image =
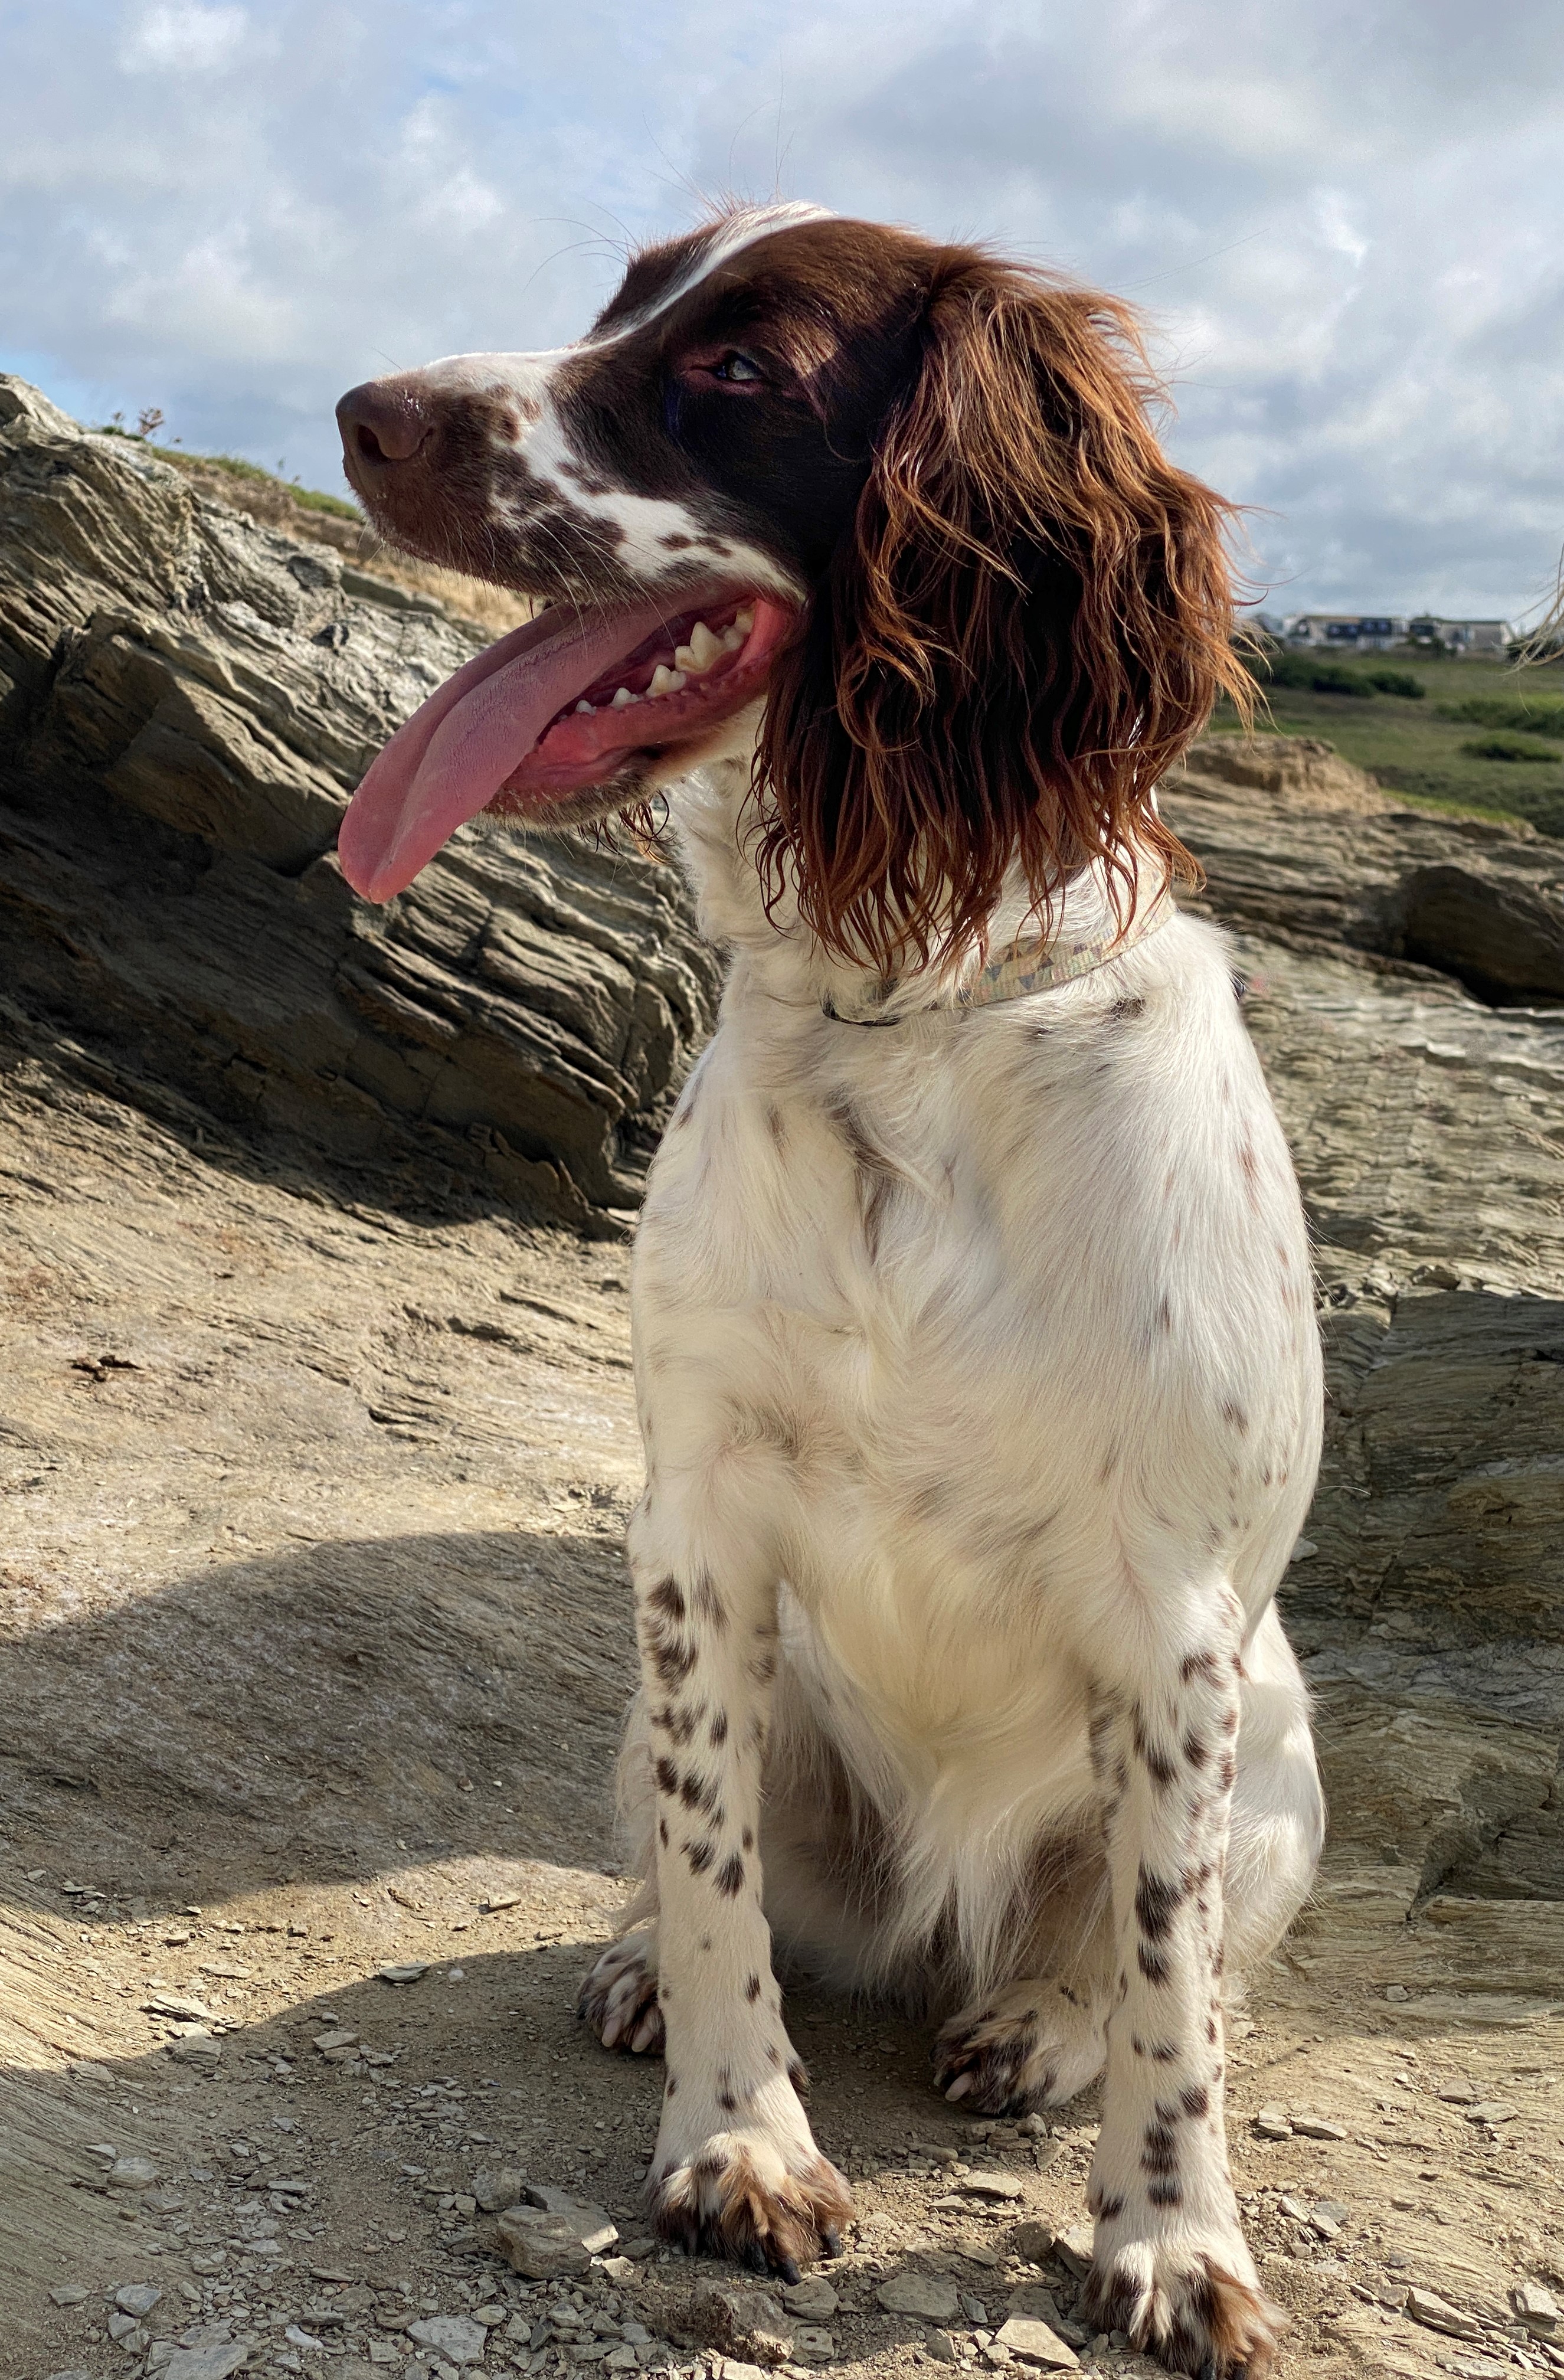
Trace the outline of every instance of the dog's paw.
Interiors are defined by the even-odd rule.
[[[606,2047],[661,2056],[664,2047],[664,2022],[658,1998],[658,1965],[655,1929],[649,1927],[633,1930],[604,1950],[587,1975],[578,1997],[577,2011]]]
[[[1081,2316],[1097,2330],[1127,2332],[1133,2345],[1193,2380],[1265,2380],[1273,2372],[1278,2338],[1286,2317],[1250,2279],[1242,2278],[1232,2266],[1253,2271],[1241,2239],[1208,2252],[1187,2239],[1130,2241],[1098,2254],[1087,2284]]]
[[[730,2257],[758,2271],[773,2270],[791,2282],[820,2252],[834,2256],[854,2209],[844,2177],[810,2144],[790,2143],[785,2150],[757,2130],[713,2131],[693,2155],[681,2159],[655,2180],[651,2190],[651,2219],[658,2235],[686,2251]]]
[[[1092,2006],[1055,1982],[1023,1981],[961,2012],[940,2030],[933,2052],[937,2088],[975,2113],[1002,2116],[1066,2104],[1101,2071],[1105,2054],[1103,2028]]]

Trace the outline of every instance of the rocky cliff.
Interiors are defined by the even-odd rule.
[[[386,912],[370,911],[344,886],[332,854],[339,819],[362,770],[394,726],[478,646],[469,626],[330,552],[255,524],[127,440],[86,435],[24,382],[0,379],[0,892],[9,997],[55,1019],[115,1075],[173,1088],[251,1141],[389,1172],[432,1163],[511,1202],[610,1231],[636,1201],[649,1155],[690,1056],[709,1028],[716,977],[673,869],[572,838],[525,846],[467,835]]]

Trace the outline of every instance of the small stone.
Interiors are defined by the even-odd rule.
[[[473,2319],[489,2329],[496,2328],[506,2321],[507,2309],[500,2303],[491,2302],[473,2308]]]
[[[948,2364],[953,2364],[958,2361],[956,2341],[948,2331],[936,2328],[927,2333],[925,2343],[927,2351],[933,2359]]]
[[[472,2193],[478,2207],[486,2212],[498,2212],[522,2201],[527,2177],[518,2169],[503,2168],[480,2171],[474,2177]]]
[[[204,2252],[192,2254],[189,2259],[190,2267],[193,2272],[203,2277],[212,2277],[222,2272],[227,2259],[221,2253]]]
[[[515,2205],[499,2214],[496,2226],[499,2245],[515,2270],[532,2279],[562,2278],[585,2274],[590,2267],[590,2255],[577,2235],[576,2228],[565,2217],[527,2205]]]
[[[726,2352],[734,2351],[760,2365],[771,2367],[792,2361],[794,2329],[776,2298],[767,2290],[737,2283],[706,2279],[697,2285],[692,2320],[697,2334],[709,2345]]]
[[[837,2352],[834,2338],[827,2328],[812,2325],[801,2325],[793,2331],[791,2342],[792,2360],[806,2365],[822,2365],[835,2362]]]
[[[1022,2118],[1016,2127],[1019,2135],[1025,2138],[1036,2139],[1047,2138],[1049,2128],[1045,2118],[1035,2112]]]
[[[990,2170],[975,2170],[959,2180],[958,2189],[963,2195],[998,2202],[1017,2202],[1024,2196],[1024,2186],[1018,2178],[1010,2174]]]
[[[617,2243],[619,2234],[612,2218],[602,2207],[576,2199],[572,2194],[553,2185],[527,2183],[522,2194],[527,2205],[562,2218],[574,2227],[574,2234],[589,2254],[600,2254]]]
[[[295,2347],[316,2351],[323,2351],[325,2341],[298,2324],[291,2324],[285,2326],[284,2336],[287,2342]]]
[[[1520,2320],[1538,2336],[1551,2337],[1560,2322],[1560,2310],[1558,2302],[1547,2289],[1540,2284],[1529,2281],[1520,2284],[1511,2293],[1511,2303]]]
[[[481,1913],[490,1914],[496,1913],[520,1905],[523,1896],[517,1892],[502,1892],[479,1900],[479,1907]]]
[[[1034,2317],[1012,2315],[996,2335],[994,2345],[1006,2349],[1018,2361],[1047,2371],[1072,2371],[1080,2369],[1078,2359],[1073,2350],[1046,2322]]]
[[[168,2054],[177,2061],[197,2066],[213,2067],[222,2055],[222,2044],[203,2030],[192,2029],[168,2045]]]
[[[89,2294],[86,2288],[79,2284],[60,2284],[50,2289],[49,2294],[55,2305],[64,2307],[79,2304],[85,2301]]]
[[[1435,2095],[1440,2102],[1460,2106],[1473,2106],[1480,2099],[1478,2090],[1468,2081],[1457,2081],[1437,2089]]]
[[[162,2380],[225,2380],[249,2361],[252,2341],[247,2337],[236,2340],[199,2343],[189,2347],[178,2346],[164,2369]]]
[[[1307,2223],[1310,2219],[1310,2211],[1308,2205],[1294,2194],[1285,2193],[1279,2199],[1279,2208],[1283,2215],[1297,2222]]]
[[[106,2176],[106,2186],[112,2190],[137,2192],[147,2190],[155,2184],[158,2178],[155,2168],[148,2158],[133,2155],[116,2155]]]
[[[1407,1987],[1398,1985],[1392,1985],[1386,1987],[1384,1996],[1387,2001],[1394,2003],[1404,2003],[1411,1998]]]
[[[1253,2122],[1253,2130],[1258,2138],[1277,2141],[1291,2138],[1293,2130],[1292,2123],[1283,2110],[1273,2107],[1260,2108]]]
[[[134,2315],[115,2310],[107,2316],[108,2338],[127,2352],[139,2353],[144,2351],[149,2342],[149,2335]]]
[[[1049,2326],[1058,2328],[1061,2319],[1060,2311],[1051,2292],[1041,2284],[1024,2284],[1011,2292],[1007,2313],[1012,2316],[1034,2318],[1047,2323]]]
[[[622,2253],[626,2259],[637,2263],[645,2261],[655,2253],[658,2243],[653,2237],[642,2236],[629,2241],[623,2246]]]
[[[1073,2278],[1083,2280],[1089,2275],[1092,2261],[1093,2235],[1089,2226],[1078,2225],[1058,2234],[1054,2241],[1053,2253]]]
[[[418,1981],[429,1972],[429,1962],[406,1961],[383,1963],[375,1968],[377,1977],[395,1986],[408,1985]]]
[[[1045,2219],[1032,2218],[1018,2224],[1010,2237],[1016,2254],[1025,2261],[1039,2264],[1044,2263],[1053,2252],[1056,2235],[1054,2227]]]
[[[1346,2141],[1350,2136],[1346,2128],[1328,2119],[1306,2115],[1293,2117],[1291,2120],[1293,2131],[1306,2138],[1334,2141]]]
[[[877,2302],[887,2312],[915,2316],[931,2322],[947,2323],[957,2314],[959,2302],[954,2284],[942,2275],[908,2270],[892,2276],[876,2289]]]
[[[1471,2124],[1496,2127],[1513,2120],[1519,2112],[1515,2106],[1499,2101],[1483,2101],[1467,2107],[1464,2119]]]
[[[420,2345],[429,2348],[460,2368],[482,2362],[489,2336],[486,2327],[467,2315],[436,2315],[409,2324],[408,2334]]]
[[[606,2277],[616,2282],[621,2282],[631,2277],[635,2270],[635,2265],[627,2255],[621,2253],[613,2256],[604,2257],[600,2260],[600,2268]]]
[[[1412,2288],[1408,2292],[1405,2306],[1406,2314],[1423,2325],[1457,2338],[1468,2338],[1479,2336],[1479,2326],[1475,2320],[1453,2307],[1434,2293]]]
[[[161,2301],[163,2292],[157,2286],[147,2283],[125,2285],[115,2292],[115,2305],[124,2313],[137,2318],[146,2315]]]
[[[1350,2211],[1339,2202],[1320,2201],[1311,2209],[1308,2220],[1318,2237],[1326,2240],[1333,2240],[1339,2237]]]
[[[816,2274],[784,2288],[782,2292],[782,2304],[792,2313],[806,2320],[827,2321],[838,2310],[840,2300],[830,2280]]]
[[[321,2055],[328,2058],[346,2052],[358,2044],[360,2037],[357,2031],[345,2028],[334,2028],[312,2037],[313,2045]]]
[[[168,1992],[153,1992],[142,2005],[143,2011],[171,2019],[207,2023],[214,2022],[212,2010],[202,2002],[193,1998]]]

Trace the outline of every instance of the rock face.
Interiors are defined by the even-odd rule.
[[[9,995],[66,1026],[91,1049],[130,1062],[253,1136],[293,1135],[329,1157],[385,1170],[434,1157],[506,1199],[605,1231],[637,1201],[646,1164],[690,1058],[709,1029],[718,978],[673,868],[566,837],[527,844],[466,834],[383,912],[356,901],[333,861],[336,827],[358,776],[394,727],[477,648],[470,628],[399,589],[212,501],[129,441],[87,435],[22,382],[0,378],[0,906]]]
[[[1414,813],[1304,810],[1285,778],[1245,782],[1242,756],[1205,745],[1166,797],[1167,815],[1208,872],[1203,905],[1233,929],[1251,1024],[1297,1160],[1315,1240],[1330,1387],[1326,1468],[1282,1600],[1319,1697],[1338,1869],[1329,1922],[1355,1949],[1369,1986],[1560,1998],[1564,1969],[1564,1812],[1558,1785],[1564,1690],[1564,1009],[1539,1004],[1564,999],[1564,850],[1529,832]]]

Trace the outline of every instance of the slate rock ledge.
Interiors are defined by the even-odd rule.
[[[333,848],[343,810],[368,762],[397,724],[483,641],[478,630],[315,544],[291,540],[205,496],[132,440],[88,434],[22,381],[0,375],[0,924],[7,999],[63,1032],[124,1086],[156,1081],[253,1142],[271,1140],[383,1172],[438,1162],[506,1203],[613,1235],[637,1203],[648,1160],[692,1057],[711,1028],[719,976],[674,868],[564,837],[531,843],[467,832],[384,911],[358,901],[340,877]]]

